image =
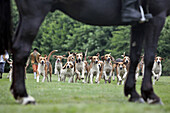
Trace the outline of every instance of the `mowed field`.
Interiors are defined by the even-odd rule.
[[[125,97],[123,91],[123,85],[117,86],[116,81],[112,81],[111,84],[105,84],[103,80],[100,84],[84,84],[80,82],[76,83],[67,83],[57,82],[57,76],[53,75],[52,80],[54,81],[47,83],[49,82],[41,83],[43,82],[37,83],[33,78],[33,74],[27,74],[26,86],[28,93],[36,99],[37,105],[26,105],[26,106],[18,104],[15,101],[9,90],[11,84],[8,79],[5,78],[7,74],[3,74],[3,79],[0,80],[0,113],[170,113],[170,77],[161,76],[160,80],[156,84],[154,87],[155,92],[159,95],[164,103],[164,106],[156,105],[148,105],[146,102],[145,104],[133,103],[128,102],[128,98]],[[137,89],[140,93],[141,76],[137,82]],[[41,78],[40,80],[42,80],[42,76]]]

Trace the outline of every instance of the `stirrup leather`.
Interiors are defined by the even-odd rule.
[[[143,23],[149,21],[150,18],[151,20],[152,16],[151,14],[144,14],[144,11],[141,5],[139,5],[139,7],[141,15],[140,23]]]

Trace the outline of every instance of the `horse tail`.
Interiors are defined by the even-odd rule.
[[[53,52],[52,50],[48,56],[47,60],[48,62],[51,56],[54,52],[58,52],[58,50],[53,50]]]
[[[11,4],[10,0],[0,0],[0,49],[1,47],[0,52],[0,54],[4,54],[5,52],[5,50],[9,50],[11,49],[12,37],[12,28],[11,13]]]

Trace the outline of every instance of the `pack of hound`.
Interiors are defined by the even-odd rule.
[[[77,82],[77,80],[81,81],[83,83],[88,83],[93,84],[93,81],[98,84],[100,83],[101,79],[103,79],[105,83],[110,83],[115,80],[115,75],[117,78],[117,85],[122,85],[125,83],[127,75],[129,70],[130,64],[130,60],[129,56],[126,55],[125,52],[121,56],[121,58],[114,59],[114,58],[111,54],[111,53],[100,56],[99,52],[94,56],[88,56],[88,58],[90,62],[90,65],[87,61],[87,53],[88,49],[87,49],[84,56],[82,52],[80,53],[72,53],[68,52],[68,57],[65,56],[67,55],[52,55],[55,60],[54,74],[57,75],[58,81],[59,82],[65,82],[68,78],[68,83],[72,83]],[[52,54],[58,51],[59,50],[52,50],[49,55],[44,55],[44,57],[40,55],[39,57],[37,73],[37,80],[35,81],[39,82],[40,75],[43,75],[42,82],[44,82],[46,78],[48,82],[48,73],[50,76],[50,83],[52,80],[52,66],[49,60]],[[155,56],[154,64],[152,69],[153,79],[153,83],[154,85],[156,81],[158,81],[162,73],[162,66],[161,61],[165,59],[159,56]],[[135,75],[136,81],[140,75],[144,76],[144,66],[145,68],[144,60],[144,56],[145,55],[141,56],[141,59],[136,68],[136,77]],[[7,62],[10,64],[9,79],[11,82],[12,70],[12,60]],[[65,64],[64,60],[66,60]],[[95,79],[95,80],[92,79],[96,78]]]

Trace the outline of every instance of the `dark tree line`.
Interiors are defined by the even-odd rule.
[[[61,12],[57,11],[53,12],[55,13],[49,13],[41,26],[37,36],[34,42],[33,41],[33,46],[32,48],[36,47],[39,48],[39,51],[42,55],[49,54],[49,52],[55,49],[59,50],[57,51],[59,52],[55,54],[62,55],[67,55],[67,51],[74,52],[84,52],[88,47],[88,56],[94,55],[97,53],[101,53],[99,54],[103,55],[107,53],[111,53],[113,57],[118,58],[120,58],[124,51],[127,54],[129,54],[129,49],[130,49],[129,45],[130,39],[130,26],[113,26],[109,27],[93,26],[87,25],[74,20],[69,17]],[[169,67],[170,61],[170,18],[168,18],[161,34],[158,46],[157,54],[165,59],[162,64],[163,64],[163,75],[170,75],[170,65]],[[12,14],[14,26],[14,30],[15,30],[18,23],[18,14],[17,9],[14,3],[13,4],[12,9],[13,13]],[[51,61],[54,68],[54,59],[51,58]],[[27,72],[31,72],[31,66],[30,66]]]

